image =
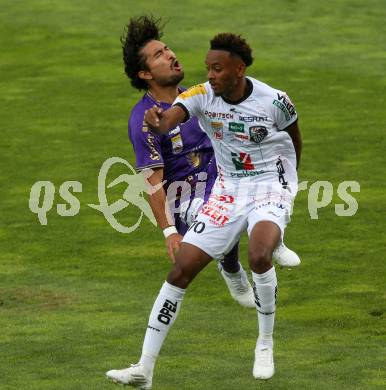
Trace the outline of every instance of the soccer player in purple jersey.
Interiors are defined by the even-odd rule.
[[[184,76],[184,72],[174,53],[164,43],[159,41],[162,34],[159,20],[145,16],[132,19],[127,27],[126,37],[122,40],[126,75],[130,78],[132,86],[146,92],[140,101],[133,107],[129,120],[129,135],[136,157],[136,170],[152,169],[153,173],[148,180],[153,187],[165,180],[165,186],[149,197],[149,202],[158,224],[163,231],[169,256],[174,262],[174,254],[188,228],[188,224],[193,221],[202,203],[207,200],[217,175],[217,169],[211,142],[207,136],[201,129],[195,117],[164,135],[153,134],[144,123],[144,114],[146,110],[156,105],[166,110],[183,90],[179,85]],[[245,307],[255,307],[252,287],[245,272],[238,259],[238,244],[219,262],[219,269],[233,298]],[[181,194],[176,192],[179,184],[187,184],[192,192],[190,198],[180,206]],[[170,220],[168,209],[179,211]]]

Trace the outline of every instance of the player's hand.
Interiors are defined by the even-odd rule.
[[[165,242],[167,249],[168,254],[172,262],[175,263],[175,252],[177,252],[180,246],[180,242],[182,241],[183,236],[177,233],[174,233],[167,237],[166,241]]]
[[[154,105],[153,107],[145,111],[144,120],[147,125],[152,129],[158,129],[160,124],[160,120],[162,117],[163,110],[160,106]]]

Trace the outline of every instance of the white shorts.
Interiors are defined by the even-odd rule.
[[[189,228],[182,241],[197,246],[216,260],[221,260],[233,247],[239,240],[243,231],[247,229],[249,236],[256,223],[263,221],[270,221],[276,224],[281,230],[281,239],[283,239],[285,227],[290,222],[290,218],[294,196],[289,190],[283,188],[275,183],[258,183],[251,181],[239,181],[236,189],[235,182],[217,180],[213,188],[210,198],[202,207],[195,220]]]

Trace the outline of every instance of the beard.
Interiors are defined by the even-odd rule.
[[[182,71],[178,73],[170,76],[166,78],[160,78],[156,80],[157,84],[164,87],[172,86],[176,86],[183,80],[184,76],[184,72]]]

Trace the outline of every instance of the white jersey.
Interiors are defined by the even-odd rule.
[[[252,90],[249,96],[236,103],[227,102],[220,96],[216,96],[208,82],[194,86],[178,96],[173,105],[182,105],[189,116],[197,116],[201,126],[211,140],[214,149],[219,172],[224,178],[247,178],[259,180],[272,180],[272,176],[278,178],[284,188],[286,183],[285,179],[280,180],[284,173],[283,162],[285,162],[287,180],[297,181],[296,168],[296,155],[292,141],[285,129],[297,120],[297,114],[294,107],[286,93],[275,89],[255,79],[247,77],[247,82],[252,84]]]

